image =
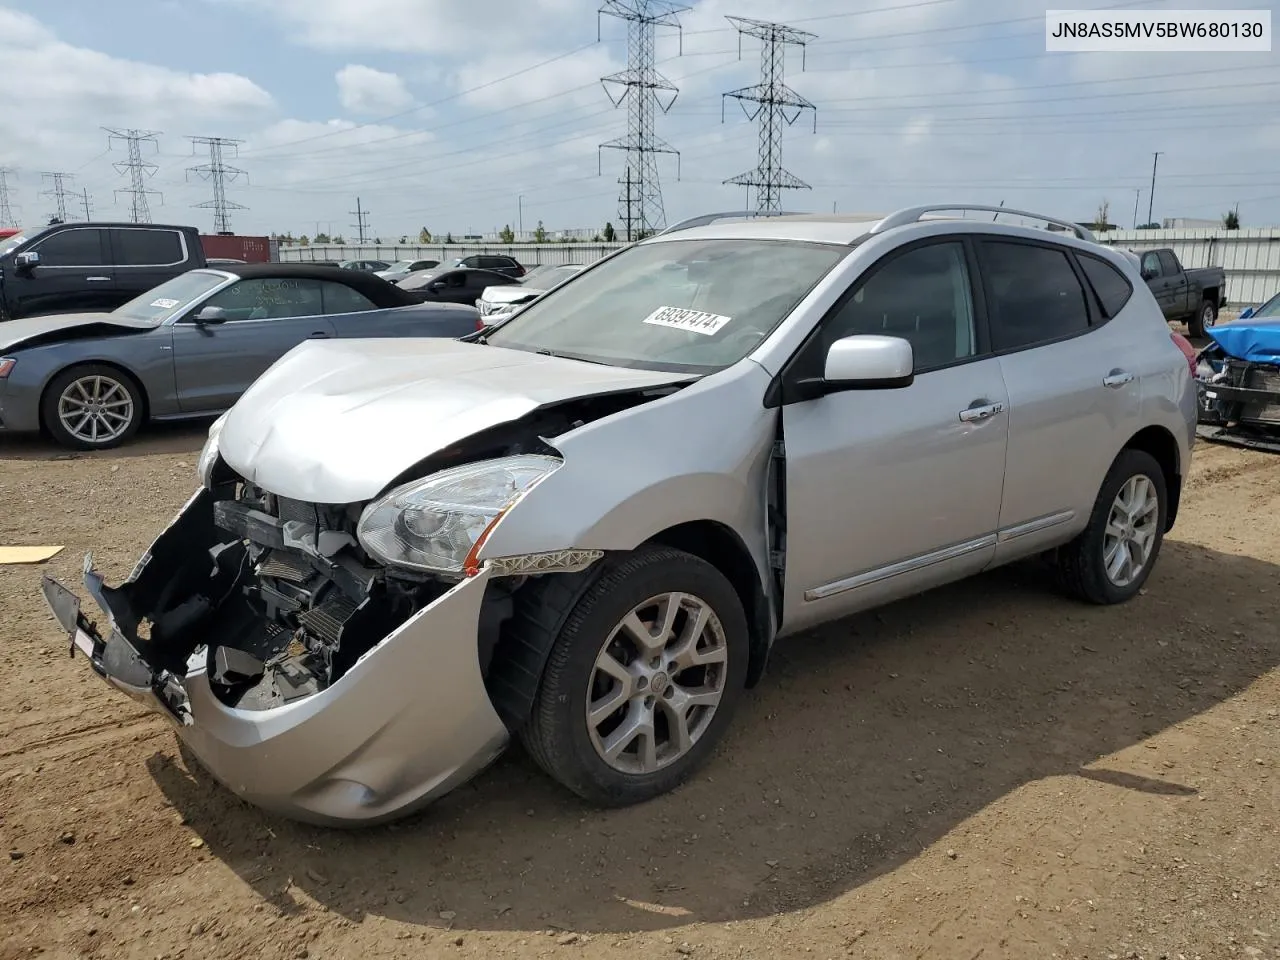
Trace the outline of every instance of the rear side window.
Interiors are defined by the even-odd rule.
[[[112,231],[112,238],[115,249],[116,263],[122,266],[163,266],[181,263],[185,258],[179,234],[170,230],[142,229],[119,229]]]
[[[344,284],[332,281],[321,281],[320,286],[323,299],[323,309],[325,314],[339,314],[368,311],[375,308],[374,303],[361,293]]]
[[[1132,294],[1132,286],[1120,271],[1110,264],[1091,255],[1079,253],[1077,257],[1082,269],[1100,304],[1106,317],[1111,318],[1117,315],[1127,302]]]
[[[990,318],[992,349],[998,352],[1025,348],[1087,331],[1090,324],[1085,293],[1065,251],[1051,247],[1014,242],[989,240],[982,242],[985,280]]]
[[[1176,275],[1179,271],[1179,265],[1177,260],[1170,251],[1163,250],[1158,252],[1159,261],[1161,265],[1163,273],[1168,276]]]
[[[108,261],[104,243],[104,232],[99,229],[82,229],[61,231],[37,242],[30,250],[40,253],[41,266],[65,267],[96,266],[106,265]]]

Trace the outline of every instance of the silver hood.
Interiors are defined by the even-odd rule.
[[[239,475],[277,495],[310,502],[344,504],[377,497],[392,480],[424,458],[486,428],[520,418],[540,406],[591,395],[694,380],[693,375],[626,369],[447,339],[310,340],[284,355],[245,392],[226,417],[217,442],[221,456]]]
[[[104,312],[104,313],[65,314],[30,317],[0,322],[0,354],[25,345],[35,345],[67,339],[72,339],[78,334],[93,333],[104,336],[109,336],[149,330],[155,327],[154,323],[132,319]]]

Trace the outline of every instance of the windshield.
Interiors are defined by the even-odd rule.
[[[7,254],[25,242],[27,238],[23,234],[18,234],[0,240],[0,256]]]
[[[1256,318],[1275,318],[1280,317],[1280,294],[1277,294],[1258,308],[1252,316]]]
[[[852,248],[842,245],[770,240],[670,240],[630,247],[524,308],[485,337],[488,344],[621,366],[676,372],[710,373],[738,362],[760,343]]]
[[[209,292],[226,281],[227,277],[210,271],[194,270],[180,275],[155,287],[112,311],[113,315],[150,322],[157,326],[183,310],[194,300]]]
[[[435,268],[413,272],[398,284],[403,289],[411,290],[422,288],[426,286],[433,280],[445,272],[446,270]]]
[[[520,282],[534,289],[549,289],[562,282],[583,269],[580,265],[566,266],[552,266],[538,267],[536,273],[528,274],[521,278]]]
[[[385,272],[409,272],[412,265],[418,261],[408,260],[401,260],[393,263],[387,268]]]

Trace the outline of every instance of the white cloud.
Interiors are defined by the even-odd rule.
[[[345,110],[359,114],[384,114],[402,110],[413,104],[414,98],[401,77],[394,73],[386,72],[362,65],[349,64],[335,73],[340,103]]]

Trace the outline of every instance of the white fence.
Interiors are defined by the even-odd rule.
[[[1230,231],[1215,229],[1137,230],[1113,231],[1097,235],[1100,241],[1115,246],[1139,251],[1156,247],[1171,247],[1185,267],[1223,266],[1227,280],[1227,299],[1231,309],[1260,304],[1280,291],[1280,228],[1253,228]],[[420,245],[320,245],[280,247],[279,258],[287,262],[307,262],[316,260],[379,259],[390,261],[413,258],[435,258],[444,263],[473,254],[507,254],[526,265],[588,263],[626,245],[622,243],[574,242],[514,245],[467,243]]]

